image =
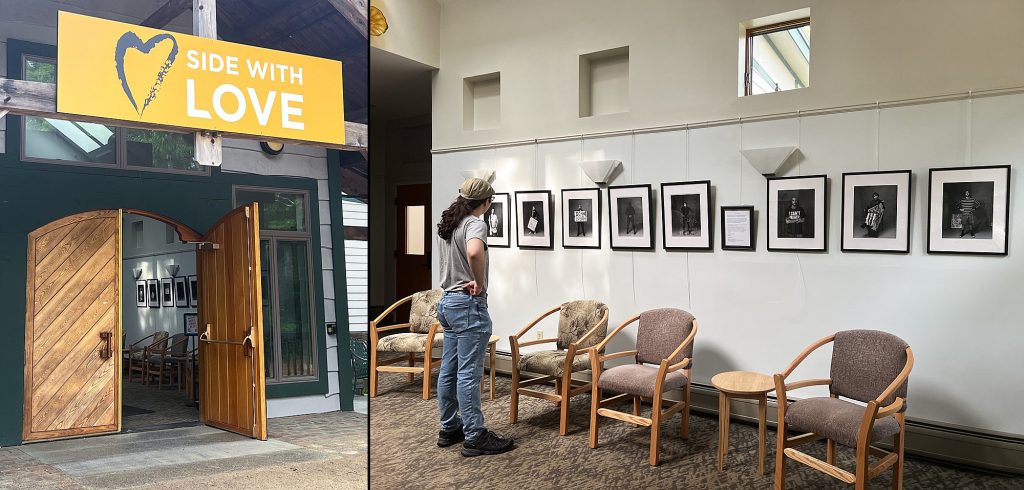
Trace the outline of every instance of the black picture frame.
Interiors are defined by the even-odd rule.
[[[561,190],[562,206],[562,248],[567,249],[602,249],[602,205],[600,188],[573,188]],[[591,241],[593,245],[569,244],[566,242],[567,232],[573,217],[574,210],[567,209],[567,199],[574,199],[568,195],[574,193],[584,193],[591,194],[590,199],[592,203],[591,212],[594,218],[593,237]]]
[[[712,189],[710,180],[702,180],[700,181],[689,181],[662,183],[660,196],[661,206],[662,236],[662,245],[665,250],[676,250],[703,251],[713,250],[714,246],[713,236],[714,232],[713,213]],[[695,241],[707,243],[694,245],[669,244],[669,235],[673,229],[671,225],[671,215],[672,209],[668,197],[678,195],[671,192],[674,188],[685,188],[683,187],[696,188],[704,187],[697,193],[703,196],[703,209],[699,210],[700,228],[707,233]],[[677,241],[677,236],[671,238]]]
[[[840,251],[845,252],[855,252],[901,254],[909,254],[910,248],[912,215],[913,189],[913,172],[909,170],[886,170],[882,171],[848,172],[842,174],[841,205]],[[896,248],[870,248],[863,246],[856,246],[855,241],[861,241],[852,238],[848,239],[847,224],[854,225],[854,216],[848,216],[847,198],[852,196],[847,195],[848,179],[852,180],[862,177],[874,177],[893,177],[897,180],[884,183],[877,183],[876,186],[897,186],[896,205]],[[901,177],[905,177],[906,188],[901,200],[898,186],[902,183],[898,181]],[[900,220],[900,210],[905,210],[904,219]],[[902,239],[900,239],[901,231],[902,227]]]
[[[740,205],[738,206],[720,206],[720,221],[722,228],[720,240],[721,240],[721,250],[742,251],[756,251],[756,239],[757,235],[756,230],[756,214],[755,207],[751,205]],[[748,246],[729,245],[727,242],[728,233],[726,231],[727,222],[726,217],[726,212],[736,212],[736,211],[748,213],[749,233]]]
[[[655,207],[652,186],[648,184],[632,184],[634,185],[607,186],[607,197],[609,209],[609,242],[611,250],[653,250],[655,246]],[[636,197],[645,198],[649,201],[646,210],[648,214],[646,221],[641,218],[642,223],[646,225],[648,230],[646,243],[636,245],[616,244],[617,232],[616,228],[618,207],[616,199],[620,197]],[[639,196],[616,196],[615,194],[624,193],[631,190],[639,190]]]
[[[926,234],[927,254],[949,254],[995,256],[1008,256],[1010,189],[1010,165],[989,165],[987,166],[949,167],[929,169],[927,229]],[[992,180],[993,200],[988,205],[991,213],[990,222],[993,236],[989,238],[990,242],[970,239],[959,241],[964,245],[971,243],[995,244],[989,251],[982,247],[970,246],[959,249],[950,248],[947,237],[943,237],[944,207],[942,202],[935,206],[934,188],[937,183],[946,184],[945,180],[936,181],[936,176],[943,174],[965,174],[974,173],[978,171],[991,171],[991,177],[998,178],[1005,182],[1001,185],[996,186],[996,181]],[[948,184],[988,182],[977,178],[969,178],[965,180]],[[936,217],[940,225],[938,229],[939,237],[933,236]],[[1002,212],[998,209],[995,197],[999,192],[1003,192],[998,204]],[[1001,217],[1002,223],[996,222],[996,216]],[[941,194],[937,197],[942,201],[945,196]],[[944,248],[939,248],[940,243],[932,243],[941,241]],[[998,228],[1001,236],[996,237]],[[1000,223],[1003,227],[997,227]]]
[[[173,278],[162,278],[160,281],[161,303],[161,307],[175,307],[174,296]]]
[[[552,250],[554,246],[553,234],[555,229],[554,227],[552,203],[552,194],[550,190],[530,190],[528,191],[515,191],[516,223],[516,232],[517,244],[520,249],[535,250]],[[522,223],[520,196],[530,195],[528,194],[543,194],[546,208],[545,214],[547,219],[546,226],[547,233],[546,238],[546,243],[542,245],[532,245],[528,244],[524,245],[524,238],[521,233]]]
[[[198,281],[196,275],[188,275],[188,284],[189,306],[192,308],[198,308]]]
[[[829,199],[827,175],[819,174],[817,175],[781,177],[770,177],[766,178],[767,196],[766,208],[767,212],[767,250],[775,252],[827,252],[828,247],[829,217],[828,203]],[[812,214],[814,218],[812,225],[816,225],[820,218],[822,226],[820,236],[808,237],[772,237],[779,232],[777,227],[780,211],[777,204],[777,195],[779,191],[790,190],[806,190],[800,189],[779,188],[797,184],[790,184],[798,181],[805,181],[799,184],[810,186],[820,186],[821,196],[815,193]],[[812,228],[814,234],[818,235],[819,230]],[[820,245],[815,244],[820,238]],[[818,209],[820,203],[820,213]]]
[[[174,292],[175,307],[184,308],[189,307],[187,276],[176,276],[173,280],[174,284],[173,288]]]
[[[495,204],[500,204],[505,210],[497,216],[503,218],[503,222],[499,224],[505,237],[503,241],[496,237],[492,237],[488,230],[487,244],[488,248],[511,248],[511,231],[510,227],[511,219],[511,207],[515,206],[511,201],[511,195],[508,193],[495,193],[491,208],[482,217],[489,230],[491,226],[489,221]]]
[[[146,279],[147,289],[147,303],[150,308],[161,308],[160,293],[160,281],[157,279]]]
[[[136,302],[137,307],[148,307],[148,297],[147,280],[136,280],[137,304]]]

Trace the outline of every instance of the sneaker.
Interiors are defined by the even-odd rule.
[[[464,457],[472,457],[482,455],[492,455],[506,452],[514,448],[514,442],[512,438],[502,438],[490,431],[488,431],[475,442],[465,441],[461,453]]]
[[[464,441],[465,438],[463,429],[460,427],[450,431],[439,431],[437,446],[444,448],[449,447]]]

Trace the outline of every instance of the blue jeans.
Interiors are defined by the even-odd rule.
[[[438,304],[437,311],[438,319],[444,329],[443,351],[437,387],[441,430],[448,432],[462,427],[467,441],[473,442],[487,433],[481,409],[480,388],[483,361],[492,329],[492,324],[488,311],[485,297],[473,297],[464,293],[446,292]]]

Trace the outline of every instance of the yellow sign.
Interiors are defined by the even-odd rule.
[[[89,17],[61,11],[58,18],[57,112],[200,129],[339,144],[345,143],[341,62],[337,61],[243,45]]]

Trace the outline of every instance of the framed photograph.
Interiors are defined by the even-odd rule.
[[[608,199],[610,211],[610,241],[612,249],[654,249],[654,226],[652,198],[652,190],[649,184],[641,185],[615,186],[608,186]]]
[[[668,250],[672,249],[695,250],[709,250],[713,249],[710,192],[710,180],[688,182],[666,183],[661,184],[661,204],[663,231],[663,247]]]
[[[147,303],[150,308],[160,308],[161,304],[160,297],[160,281],[157,279],[146,280],[147,290]]]
[[[483,216],[483,218],[488,227],[487,247],[510,248],[510,243],[509,217],[510,213],[509,200],[510,197],[508,193],[495,193],[490,208]]]
[[[187,277],[183,276],[174,277],[174,298],[176,307],[187,308],[189,305],[189,299],[187,290],[188,288],[188,284]]]
[[[1006,255],[1008,251],[1008,214],[1010,165],[997,166],[986,166],[930,169],[929,175],[928,218],[928,253],[951,253],[997,255]]]
[[[161,302],[162,307],[175,307],[173,288],[173,278],[165,278],[160,280]]]
[[[186,313],[183,315],[184,321],[184,329],[183,331],[186,336],[197,336],[200,334],[199,330],[199,326],[198,317],[197,313]]]
[[[769,177],[767,181],[768,195],[767,201],[768,217],[768,251],[827,251],[827,175],[815,175],[813,176],[781,177]]]
[[[198,283],[196,275],[191,275],[187,277],[188,284],[188,288],[189,306],[193,308],[198,308]]]
[[[721,246],[722,250],[736,250],[751,251],[755,250],[755,214],[754,206],[721,206],[721,223],[722,229]]]
[[[528,249],[553,249],[553,215],[551,207],[551,191],[544,190],[542,191],[516,191],[515,195],[517,215],[517,241],[519,248]]]
[[[909,253],[911,188],[911,170],[895,170],[889,171],[843,173],[842,180],[841,249],[845,252],[853,251],[870,252]]]
[[[601,248],[601,209],[600,188],[584,188],[582,189],[562,189],[562,242],[563,248],[590,248],[597,249]]]
[[[137,307],[148,307],[147,292],[147,280],[136,280],[137,294]]]

